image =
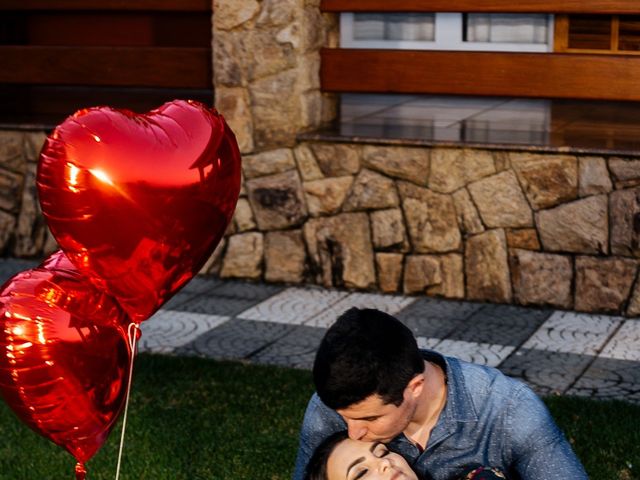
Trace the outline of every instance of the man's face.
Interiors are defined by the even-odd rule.
[[[405,390],[403,402],[398,406],[391,404],[387,404],[377,395],[372,395],[357,403],[336,411],[343,417],[347,424],[349,437],[354,440],[388,442],[402,432],[409,424],[416,410],[416,403],[414,398]]]

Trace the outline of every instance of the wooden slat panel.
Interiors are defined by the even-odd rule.
[[[93,10],[161,11],[200,11],[204,12],[212,10],[212,0],[2,0],[0,7],[3,10]]]
[[[211,56],[210,49],[200,48],[156,48],[88,47],[61,47],[12,46],[0,48],[3,67],[0,71],[0,83],[14,83],[68,85],[141,86],[154,87],[185,88],[211,88]]]
[[[330,12],[384,11],[388,12],[399,11],[426,12],[479,12],[512,13],[536,12],[545,13],[590,13],[613,14],[629,14],[640,13],[640,2],[636,0],[565,0],[561,1],[543,0],[522,0],[518,2],[510,0],[388,0],[321,0],[321,10]]]
[[[452,94],[616,100],[640,100],[640,58],[620,55],[611,55],[512,53],[374,50],[346,49],[323,49],[321,64],[321,83],[323,91],[340,92],[362,92]]]

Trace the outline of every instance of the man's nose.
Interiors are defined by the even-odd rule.
[[[350,438],[354,440],[359,440],[363,439],[367,432],[367,429],[364,423],[356,421],[349,421],[347,423],[349,439]]]

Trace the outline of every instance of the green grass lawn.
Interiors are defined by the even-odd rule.
[[[124,480],[142,479],[167,480],[235,480],[290,479],[297,446],[297,436],[305,406],[312,389],[309,372],[278,368],[218,362],[201,359],[141,355],[137,361],[128,422],[124,458],[120,478]],[[592,478],[600,480],[637,479],[640,468],[640,407],[619,402],[602,402],[557,397],[546,400],[553,414],[572,442]],[[34,433],[15,418],[4,403],[0,401],[0,480],[21,480],[73,478],[74,461],[69,454]],[[114,479],[119,438],[118,426],[103,448],[88,465],[88,480]]]

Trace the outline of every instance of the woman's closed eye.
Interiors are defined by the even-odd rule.
[[[358,480],[362,479],[369,473],[369,469],[364,467],[360,468],[355,472],[355,474],[352,480]]]

